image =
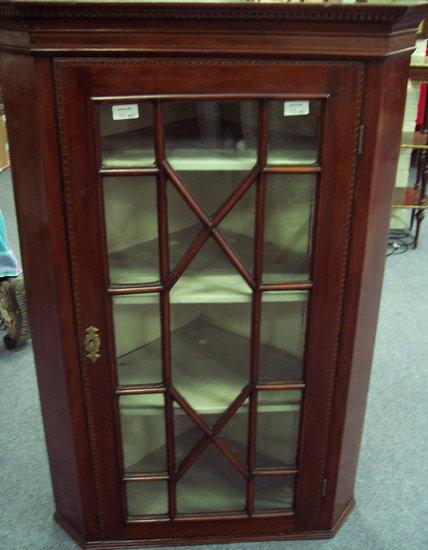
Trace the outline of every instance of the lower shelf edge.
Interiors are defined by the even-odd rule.
[[[153,547],[158,546],[175,546],[205,544],[215,544],[241,542],[311,539],[317,539],[330,538],[334,537],[353,509],[355,505],[355,499],[352,498],[338,519],[335,525],[330,530],[298,531],[285,533],[267,534],[257,534],[253,535],[247,534],[223,536],[215,536],[188,538],[175,538],[132,540],[102,541],[90,541],[86,542],[83,538],[69,523],[63,516],[56,512],[54,514],[54,519],[68,534],[72,538],[85,550],[95,549],[102,550],[111,550],[125,548],[137,548],[145,546]]]

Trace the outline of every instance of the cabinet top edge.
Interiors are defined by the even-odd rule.
[[[375,59],[402,53],[409,55],[413,51],[416,31],[422,19],[428,16],[428,2],[415,5],[343,4],[326,3],[310,4],[241,3],[185,2],[179,4],[171,2],[78,2],[0,0],[0,50],[18,53],[28,53],[53,57],[57,55],[118,55],[122,54],[139,55],[145,54],[216,55],[302,56],[306,57]]]
[[[412,28],[428,15],[428,2],[413,5],[357,4],[346,4],[324,3],[314,4],[238,3],[161,2],[93,2],[0,0],[0,18],[15,19],[123,19],[170,19],[175,20],[190,19],[275,20],[315,23],[328,22],[389,24],[394,27],[399,24],[400,29]]]

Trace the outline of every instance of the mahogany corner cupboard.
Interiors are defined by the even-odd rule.
[[[33,341],[56,507],[55,518],[82,547],[95,548],[332,536],[354,505],[353,493],[377,316],[409,64],[419,21],[428,14],[427,5],[299,4],[236,2],[4,2],[0,2],[1,70]]]

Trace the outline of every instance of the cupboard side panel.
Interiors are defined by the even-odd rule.
[[[92,475],[87,441],[85,417],[78,363],[64,215],[51,66],[50,59],[36,60],[21,55],[3,54],[1,58],[1,72],[11,151],[12,171],[28,305],[41,404],[56,510],[83,536],[97,536],[97,519],[92,504]]]
[[[401,130],[410,57],[406,54],[383,61],[367,63],[366,94],[364,104],[365,140],[360,162],[353,216],[351,255],[349,264],[346,297],[346,311],[341,337],[340,364],[336,382],[335,415],[328,474],[329,486],[324,505],[323,515],[325,527],[334,524],[353,497],[364,419],[382,286],[397,161],[401,138]]]

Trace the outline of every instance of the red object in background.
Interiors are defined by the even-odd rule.
[[[406,188],[404,194],[404,200],[402,204],[409,205],[416,205],[419,203],[420,195],[420,190],[418,189],[414,189]]]
[[[415,128],[415,131],[420,131],[423,123],[425,110],[425,103],[427,91],[427,83],[421,83],[420,89],[420,93],[418,105],[418,109]],[[426,55],[428,55],[428,47],[426,50]]]
[[[415,128],[415,131],[420,131],[422,126],[424,116],[425,106],[425,101],[427,90],[427,83],[421,83],[420,89],[420,93],[418,105],[418,109]]]

